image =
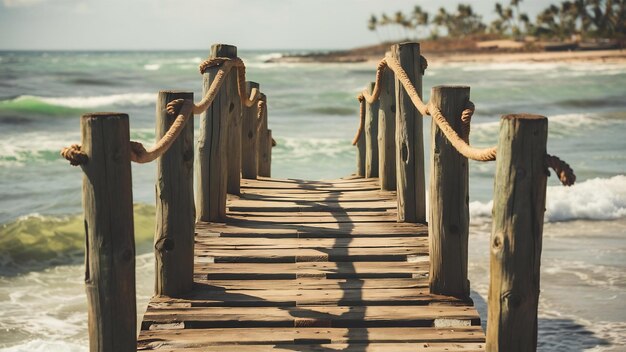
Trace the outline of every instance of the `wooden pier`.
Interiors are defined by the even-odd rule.
[[[392,351],[521,351],[536,351],[540,256],[548,167],[552,167],[566,186],[576,179],[569,165],[546,153],[547,119],[540,115],[514,114],[502,116],[497,147],[475,148],[469,144],[470,120],[474,110],[468,86],[434,86],[429,104],[422,102],[422,76],[427,66],[417,43],[395,44],[377,67],[376,78],[360,96],[360,126],[353,142],[357,150],[356,174],[329,182],[271,178],[272,147],[276,145],[268,124],[268,97],[260,91],[260,83],[245,81],[245,67],[234,46],[214,44],[209,59],[200,65],[205,96],[197,105],[191,92],[159,91],[156,118],[157,144],[148,149],[130,139],[128,114],[119,113],[90,113],[81,118],[82,144],[63,149],[62,156],[82,168],[86,239],[86,281],[91,352],[177,351],[186,352],[213,351]],[[472,303],[468,278],[469,196],[468,160],[495,161],[497,152],[494,199],[488,326],[486,336],[481,327],[481,318]],[[131,162],[145,163],[156,160],[155,292],[141,323],[137,324],[135,297],[135,259]],[[429,196],[430,212],[426,210],[423,126],[424,115],[431,115],[430,176]],[[198,142],[194,148],[194,127],[186,121],[201,114]]]
[[[154,297],[149,304],[139,337],[139,350],[174,351],[461,351],[483,351],[485,337],[480,325],[480,318],[471,301],[429,293],[428,228],[422,224],[397,223],[396,199],[394,192],[381,191],[378,179],[350,178],[331,181],[283,180],[267,178],[242,181],[240,196],[230,196],[226,223],[197,223],[196,228],[194,288],[179,298]]]

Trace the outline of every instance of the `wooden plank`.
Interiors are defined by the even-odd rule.
[[[321,249],[340,248],[363,248],[388,247],[421,247],[428,246],[428,241],[423,237],[397,237],[375,238],[339,238],[335,239],[321,238],[283,238],[243,237],[231,238],[227,239],[216,237],[207,237],[197,236],[196,243],[199,247],[206,246],[216,249],[257,249],[262,248],[267,249],[271,248],[280,249],[285,249],[290,248],[294,249],[301,248]]]
[[[408,278],[425,276],[428,270],[428,262],[423,261],[419,262],[356,262],[352,263],[318,262],[286,263],[268,263],[261,265],[253,263],[195,263],[194,274],[209,279],[253,279],[257,280],[268,279],[294,279],[298,277],[312,277],[341,279],[350,278]]]
[[[197,248],[194,255],[202,261],[212,257],[214,263],[284,263],[307,262],[323,262],[327,261],[344,262],[360,262],[367,261],[371,262],[392,261],[407,261],[408,257],[428,256],[428,246],[421,247],[389,247],[349,248],[291,249],[277,249],[273,248],[265,249],[256,249],[232,248],[222,249],[210,247]]]
[[[305,289],[282,287],[263,290],[217,290],[212,286],[205,287],[197,285],[196,289],[180,298],[158,297],[153,298],[150,304],[157,307],[165,307],[169,304],[179,307],[186,302],[191,307],[289,307],[314,305],[353,306],[389,306],[400,305],[404,306],[437,304],[456,305],[468,305],[468,301],[448,296],[430,294],[427,288],[419,289],[370,289],[364,290],[360,288],[348,289]]]
[[[234,290],[254,291],[259,290],[273,289],[280,287],[285,289],[314,290],[363,289],[410,289],[421,290],[428,287],[428,280],[424,277],[420,278],[380,279],[325,279],[321,280],[316,278],[301,278],[290,280],[216,280],[196,279],[196,283],[200,284],[205,289],[213,289],[217,291]]]
[[[443,342],[466,343],[484,343],[484,336],[479,326],[453,328],[441,328],[421,327],[415,328],[404,327],[396,328],[265,328],[250,329],[236,328],[222,329],[218,328],[200,329],[191,329],[182,334],[177,330],[143,330],[139,337],[139,349],[158,349],[163,347],[174,348],[200,347],[222,345],[278,345],[291,344],[296,341],[339,344],[380,343],[419,343]]]
[[[291,352],[295,351],[304,352],[324,352],[331,351],[354,352],[462,352],[484,352],[484,343],[441,343],[433,342],[425,343],[421,342],[419,343],[393,343],[371,344],[295,344],[263,345],[224,345],[217,347],[186,348],[182,349],[178,348],[170,348],[166,346],[157,349],[160,352],[172,352],[176,351],[187,352],[205,352],[209,351],[224,352]]]
[[[153,307],[149,306],[144,317],[144,322],[149,324],[158,323],[185,322],[185,326],[206,327],[377,327],[431,327],[436,319],[447,319],[460,321],[459,326],[465,326],[461,321],[465,321],[469,325],[480,325],[480,319],[473,307],[461,306],[319,306],[293,307],[197,307],[177,308]]]

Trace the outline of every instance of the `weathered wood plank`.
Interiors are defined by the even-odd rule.
[[[297,341],[304,341],[339,344],[344,343],[356,344],[361,343],[415,343],[445,342],[464,343],[472,342],[477,343],[484,343],[484,336],[480,328],[476,326],[470,326],[451,329],[426,327],[421,328],[272,328],[244,329],[240,328],[222,329],[217,328],[209,329],[193,329],[181,334],[179,330],[162,331],[154,330],[142,330],[139,340],[140,348],[152,348],[156,349],[166,346],[170,348],[179,348],[224,345],[275,345],[291,344]]]
[[[354,352],[387,352],[391,351],[396,352],[480,352],[484,351],[484,343],[444,343],[430,342],[426,343],[420,342],[418,343],[397,343],[351,344],[291,344],[265,345],[224,345],[217,347],[186,348],[182,349],[178,348],[170,348],[166,346],[158,349],[159,352],[172,352],[176,351],[185,352],[205,352],[209,351],[230,352],[285,352],[289,351],[310,352],[326,352],[331,351]]]

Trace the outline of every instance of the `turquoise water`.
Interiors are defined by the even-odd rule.
[[[154,116],[156,91],[172,89],[194,91],[198,101],[201,95],[201,78],[196,68],[207,52],[193,51],[185,52],[0,52],[0,351],[86,351],[86,312],[82,277],[81,172],[57,156],[61,147],[80,141],[78,117],[84,112],[115,110],[130,113],[132,138],[150,145],[154,140]],[[471,86],[471,96],[477,108],[472,128],[472,144],[491,145],[497,141],[499,115],[523,111],[549,116],[549,152],[569,161],[579,177],[577,186],[563,189],[553,176],[549,181],[542,272],[542,289],[540,305],[540,351],[618,351],[626,342],[626,313],[622,305],[626,295],[626,64],[568,63],[443,64],[432,60],[424,78],[425,100],[432,85],[462,84]],[[262,61],[282,52],[244,52],[240,54],[247,64],[247,79],[259,82],[268,99],[270,127],[278,143],[273,155],[273,176],[315,179],[341,177],[354,172],[356,154],[350,142],[358,123],[356,95],[374,76],[375,64],[267,64]],[[470,245],[470,278],[478,306],[486,299],[488,280],[488,245],[494,165],[490,163],[470,163],[470,189],[472,222]],[[150,246],[153,225],[154,165],[133,165],[133,174],[138,250],[137,286],[140,312],[151,294],[153,273]],[[425,130],[429,130],[430,119],[424,119]]]

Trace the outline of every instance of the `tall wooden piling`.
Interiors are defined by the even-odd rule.
[[[130,143],[128,114],[114,113],[94,113],[83,115],[81,119],[82,149],[88,156],[88,162],[81,166],[84,172],[83,183],[83,201],[86,236],[85,280],[88,306],[88,319],[90,352],[136,351],[135,254],[130,156]]]
[[[469,284],[467,279],[469,218],[468,196],[468,160],[454,148],[433,120],[431,128],[430,179],[429,203],[430,207],[429,216],[430,292],[434,294],[448,295],[463,298],[469,297]],[[469,99],[470,87],[454,86],[439,86],[432,88],[430,99],[432,105],[438,107],[454,130],[458,133],[462,133],[461,115]]]
[[[258,146],[257,142],[258,136],[258,107],[256,103],[253,107],[249,107],[242,106],[242,112],[241,155],[241,167],[242,177],[245,179],[256,179],[257,175]],[[248,81],[246,83],[246,92],[249,97],[253,88],[260,89],[259,83]]]
[[[234,101],[234,109],[230,113],[228,128],[229,137],[227,142],[228,146],[226,151],[227,155],[228,172],[227,179],[227,193],[236,195],[240,194],[241,174],[242,152],[242,111],[243,107],[240,99]],[[237,90],[236,96],[239,97]],[[235,83],[235,88],[237,84]]]
[[[378,133],[378,120],[379,102],[377,101],[371,104],[366,102],[365,127],[366,156],[365,165],[365,177],[370,178],[378,178],[379,172]],[[367,88],[371,95],[375,86],[375,82],[371,82]]]
[[[365,139],[366,139],[364,131],[365,127],[365,116],[361,115],[359,123],[360,124],[358,129],[361,131],[358,137],[356,145],[357,152],[356,155],[356,175],[361,177],[365,177],[366,169],[366,143]]]
[[[494,192],[493,226],[490,248],[490,279],[486,350],[491,352],[500,351],[535,351],[537,346],[537,316],[540,276],[540,263],[547,176],[545,160],[548,129],[548,121],[544,116],[525,114],[503,116],[501,120]]]
[[[380,184],[382,190],[392,191],[396,190],[396,145],[395,141],[396,125],[395,75],[391,70],[385,69],[381,83],[381,92],[379,97],[378,130],[379,171]]]
[[[400,82],[396,78],[395,82],[396,102],[396,162],[398,209],[398,222],[422,223],[426,222],[423,135],[422,116],[416,108]],[[419,43],[400,43],[392,46],[391,54],[398,60],[412,83],[415,87],[420,97],[422,97],[422,69]]]
[[[271,155],[272,141],[270,136],[269,138],[268,127],[268,113],[264,114],[260,122],[258,133],[258,160],[257,175],[265,177],[271,177]],[[267,100],[266,102],[266,109],[267,107]]]
[[[236,71],[231,71],[216,96],[213,102],[201,116],[198,140],[196,179],[198,184],[196,197],[197,211],[197,219],[201,221],[219,221],[224,219],[226,215],[226,202],[228,166],[227,159],[227,150],[229,134],[229,122],[240,112],[237,107],[240,103],[237,90]],[[226,57],[233,58],[237,57],[237,47],[223,44],[214,44],[211,49],[210,57]],[[204,93],[206,94],[220,67],[210,67],[204,74]]]
[[[155,294],[175,297],[192,289],[193,281],[193,270],[195,211],[193,194],[194,134],[194,121],[192,116],[184,128],[168,150],[163,155],[157,159],[156,198],[156,231],[154,240],[155,258]],[[156,140],[162,138],[167,132],[177,116],[166,114],[166,105],[171,101],[177,99],[193,100],[193,92],[179,92],[161,91],[158,96],[156,114]]]

